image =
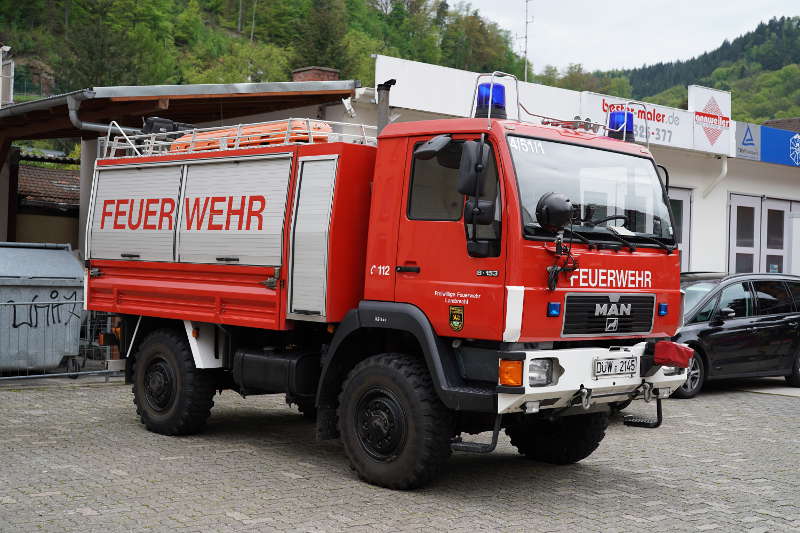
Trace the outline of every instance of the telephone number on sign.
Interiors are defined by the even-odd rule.
[[[672,131],[665,128],[650,128],[650,141],[653,142],[672,143]],[[647,141],[646,126],[642,124],[637,124],[634,128],[634,132],[636,140]]]

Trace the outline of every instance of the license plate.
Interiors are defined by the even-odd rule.
[[[594,373],[595,377],[622,375],[634,375],[638,373],[638,358],[634,357],[622,358],[598,359],[594,359]]]

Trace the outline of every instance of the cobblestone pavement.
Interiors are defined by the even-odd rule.
[[[339,531],[495,530],[534,531],[800,531],[800,398],[717,389],[690,401],[667,401],[665,425],[657,430],[625,428],[616,416],[599,451],[577,465],[556,467],[520,459],[503,435],[497,452],[487,456],[455,454],[444,477],[423,490],[402,493],[376,488],[359,482],[348,466],[338,442],[315,442],[313,425],[274,396],[243,399],[228,391],[218,398],[205,434],[177,439],[148,433],[135,418],[129,388],[123,384],[77,383],[44,386],[0,386],[0,531]],[[636,402],[628,411],[645,412],[653,407]]]

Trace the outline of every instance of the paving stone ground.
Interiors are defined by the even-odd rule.
[[[654,430],[626,428],[616,416],[600,449],[578,465],[559,467],[530,462],[517,455],[504,435],[496,452],[487,456],[455,453],[443,478],[421,491],[397,493],[358,482],[337,442],[315,442],[313,425],[275,396],[243,398],[229,391],[218,397],[205,434],[175,439],[146,432],[135,417],[129,386],[77,381],[67,385],[0,385],[0,531],[484,531],[800,531],[800,398],[743,392],[728,387],[707,392],[692,401],[666,401],[664,427]],[[653,408],[636,401],[628,412],[647,413]]]

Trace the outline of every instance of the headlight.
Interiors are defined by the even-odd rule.
[[[529,386],[533,387],[549,385],[552,381],[553,367],[553,359],[535,359],[530,361],[528,369]]]

